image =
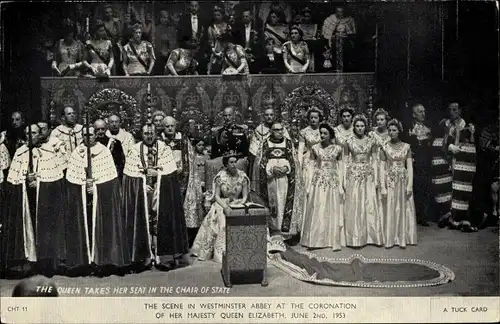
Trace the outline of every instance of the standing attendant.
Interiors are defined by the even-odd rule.
[[[352,123],[355,110],[350,106],[347,105],[342,107],[339,111],[339,115],[340,117],[341,123],[334,128],[336,142],[343,147],[348,139],[354,136],[353,129],[353,123]]]
[[[335,131],[329,124],[321,124],[319,127],[321,139],[320,143],[314,145],[311,150],[311,154],[315,159],[316,163],[312,178],[311,185],[308,189],[305,211],[302,226],[300,244],[309,248],[318,248],[331,247],[334,251],[339,250],[345,245],[345,234],[343,226],[344,220],[343,206],[344,194],[344,181],[342,155],[342,147],[335,144]]]
[[[108,122],[107,129],[105,134],[108,139],[106,146],[110,151],[112,153],[113,159],[117,168],[118,176],[120,180],[123,178],[123,171],[125,164],[126,157],[128,153],[136,142],[132,134],[121,128],[121,118],[117,115],[112,115],[108,118]]]
[[[51,276],[60,265],[64,257],[64,233],[63,222],[64,204],[63,175],[60,158],[56,152],[47,146],[42,146],[40,140],[40,128],[36,125],[31,125],[25,132],[31,132],[32,146],[24,145],[17,150],[11,164],[7,180],[9,184],[8,193],[5,201],[9,202],[5,207],[5,221],[3,231],[3,265],[10,270],[19,270],[20,266],[38,261],[43,274]],[[54,197],[58,197],[59,201],[54,201]]]
[[[431,202],[431,180],[432,158],[431,153],[432,137],[431,128],[427,126],[425,120],[426,112],[425,107],[421,104],[416,104],[413,108],[413,121],[411,127],[409,128],[407,141],[410,145],[413,156],[414,168],[414,177],[413,194],[415,203],[417,219],[417,224],[424,226],[429,226],[428,221],[431,220],[430,211],[432,207]]]
[[[189,173],[185,199],[184,200],[184,210],[190,245],[191,247],[197,234],[199,228],[204,218],[206,213],[204,209],[204,197],[203,192],[206,190],[205,185],[205,163],[209,156],[205,152],[205,140],[202,138],[194,138],[188,151],[189,157]]]
[[[62,124],[56,127],[51,133],[51,137],[53,137],[64,143],[64,147],[66,152],[66,160],[68,161],[73,151],[82,143],[83,139],[82,131],[84,127],[76,122],[76,113],[72,107],[65,107],[64,109],[62,119],[61,117]]]
[[[0,133],[0,143],[3,143],[6,147],[9,153],[9,156],[12,158],[17,149],[26,143],[27,138],[24,130],[25,120],[23,115],[20,111],[16,111],[11,114],[11,122],[7,129]]]
[[[364,115],[356,115],[353,120],[354,136],[347,141],[344,150],[344,156],[349,157],[349,162],[346,172],[345,184],[346,182],[345,224],[346,246],[361,247],[370,244],[379,245],[383,245],[382,217],[383,217],[376,191],[376,185],[378,182],[376,169],[378,166],[378,159],[376,159],[377,147],[374,139],[366,135],[368,120]],[[382,189],[381,196],[388,194]]]
[[[406,245],[413,245],[417,243],[417,226],[416,221],[415,206],[413,198],[413,162],[411,148],[409,144],[401,141],[399,137],[403,132],[403,128],[400,122],[393,118],[388,124],[388,132],[391,140],[383,146],[380,152],[381,156],[381,160],[385,165],[383,174],[381,174],[382,192],[386,192],[386,211],[384,214],[383,227],[385,247],[389,248],[395,245],[402,247],[406,247]]]
[[[112,155],[107,147],[96,141],[95,127],[84,128],[85,141],[73,151],[67,170],[68,192],[68,211],[74,216],[68,219],[68,224],[66,229],[68,246],[67,253],[67,265],[71,267],[93,264],[97,266],[97,273],[101,275],[116,273],[130,263],[125,239],[123,232],[124,227],[121,204],[120,185]],[[90,160],[87,156],[90,147]]]
[[[298,223],[300,219],[300,213],[294,211],[293,207],[296,189],[295,182],[298,162],[295,153],[292,140],[286,137],[284,133],[285,129],[283,125],[275,122],[271,127],[269,137],[265,139],[260,150],[259,165],[260,163],[260,192],[267,200],[271,209],[273,225],[279,230],[286,240],[299,232]]]
[[[368,136],[374,139],[376,146],[377,153],[373,156],[377,161],[377,165],[375,169],[376,179],[381,179],[382,175],[380,174],[383,164],[380,160],[380,152],[385,144],[388,143],[390,139],[387,128],[387,123],[390,117],[388,112],[384,108],[379,108],[374,112],[373,117],[373,122],[376,126],[369,132]],[[386,214],[386,200],[380,195],[381,191],[380,188],[380,182],[376,182],[377,194],[378,196],[380,209],[382,214]]]
[[[273,106],[275,101],[271,99],[263,103],[266,108],[264,111],[264,121],[256,127],[250,139],[249,150],[249,176],[251,180],[251,187],[256,193],[260,192],[260,157],[263,143],[268,139],[271,133],[271,127],[276,121],[276,115]],[[285,127],[282,135],[290,140],[290,137]]]
[[[223,112],[224,125],[222,126],[212,128],[212,132],[211,147],[212,145],[211,156],[212,159],[220,158],[224,155],[231,151],[238,157],[238,162],[237,167],[241,170],[247,171],[248,162],[246,158],[249,154],[248,126],[243,124],[236,124],[235,119],[235,107],[226,107]]]
[[[469,204],[472,197],[473,185],[473,181],[476,171],[476,151],[474,133],[475,135],[475,129],[474,125],[465,121],[461,116],[462,110],[457,102],[449,104],[449,114],[450,118],[445,121],[445,127],[446,131],[443,140],[443,149],[447,151],[452,172],[452,192],[451,211],[449,223],[450,227],[459,229],[465,232],[474,232],[478,230],[479,221],[476,220],[469,209]]]
[[[145,125],[142,129],[142,135],[143,141],[135,144],[129,152],[124,172],[123,190],[124,194],[123,202],[124,206],[126,240],[129,244],[128,249],[137,270],[148,269],[153,259],[159,269],[164,270],[177,266],[188,251],[188,241],[186,223],[182,206],[181,193],[178,177],[178,169],[175,157],[170,146],[157,139],[157,132],[154,125]]]

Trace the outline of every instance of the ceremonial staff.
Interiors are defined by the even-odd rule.
[[[85,118],[86,138],[87,159],[86,177],[88,182],[93,180],[92,173],[92,168],[91,151],[90,140],[90,136],[89,127],[90,129],[89,122],[89,115],[88,108],[85,108]]]
[[[28,151],[29,155],[28,170],[28,174],[32,174],[33,172],[33,151],[32,153],[33,146],[33,140],[31,130],[31,126],[28,122]],[[33,179],[29,179],[29,181],[33,181]]]

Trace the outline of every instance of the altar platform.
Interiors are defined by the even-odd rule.
[[[75,77],[41,77],[41,108],[43,118],[58,119],[64,107],[72,106],[82,118],[83,108],[89,108],[91,118],[104,117],[113,111],[121,114],[127,127],[136,130],[144,122],[145,112],[148,106],[147,91],[149,84],[151,91],[151,104],[153,111],[159,109],[181,121],[193,119],[206,131],[210,127],[219,123],[222,109],[228,106],[235,106],[239,120],[250,125],[259,123],[265,101],[274,100],[274,106],[280,113],[285,123],[302,123],[305,111],[310,105],[315,105],[324,111],[325,119],[336,125],[339,106],[349,104],[359,111],[365,111],[370,108],[372,98],[371,93],[374,84],[374,73],[341,73],[334,74],[270,75],[252,75],[237,77],[209,76],[205,75],[191,76],[110,77],[106,82],[91,78]]]

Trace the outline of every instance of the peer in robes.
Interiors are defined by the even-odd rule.
[[[123,175],[123,171],[125,163],[125,159],[129,151],[133,146],[135,144],[135,140],[133,135],[121,127],[121,118],[115,114],[108,117],[108,130],[106,131],[106,135],[109,140],[107,143],[107,147],[111,152],[117,168],[118,175],[121,181]]]
[[[180,184],[181,186],[182,197],[185,197],[185,192],[187,185],[189,170],[188,150],[192,150],[193,149],[188,147],[191,145],[189,141],[185,139],[182,133],[177,131],[177,120],[171,116],[166,116],[163,120],[164,133],[163,140],[171,149],[175,158],[178,170]]]
[[[476,171],[476,166],[477,156],[475,144],[475,128],[473,124],[467,122],[461,117],[462,111],[458,103],[454,102],[449,104],[448,108],[449,112],[449,118],[444,121],[445,132],[443,139],[443,150],[447,155],[452,174],[451,208],[448,214],[449,229],[459,229],[464,232],[474,232],[478,230],[478,226],[481,220],[477,218],[469,207],[472,198],[473,188],[473,182]]]
[[[96,141],[105,146],[109,149],[112,155],[113,159],[115,165],[117,170],[118,178],[121,182],[123,175],[123,171],[126,157],[124,152],[123,147],[120,142],[107,136],[108,130],[108,124],[103,119],[97,119],[94,123]]]
[[[77,117],[75,112],[72,107],[65,107],[63,113],[61,120],[62,124],[58,126],[51,132],[51,136],[63,142],[65,147],[66,153],[66,160],[70,161],[69,160],[72,153],[75,149],[77,147],[82,143],[83,139],[82,132],[83,126],[77,123]]]
[[[67,256],[66,265],[75,270],[88,268],[92,265],[97,275],[104,275],[112,273],[119,273],[130,264],[130,257],[126,248],[121,204],[120,187],[118,176],[112,155],[108,148],[96,140],[94,127],[85,127],[83,131],[85,141],[75,149],[71,156],[67,169],[68,203],[68,210],[66,231],[67,235]],[[90,150],[90,158],[87,156]]]
[[[39,271],[46,275],[53,275],[64,257],[64,229],[61,221],[64,211],[64,177],[61,166],[62,162],[57,152],[47,145],[42,145],[39,126],[32,125],[25,130],[31,132],[30,136],[32,145],[23,145],[16,152],[12,161],[8,175],[8,195],[5,200],[8,204],[2,205],[2,211],[5,207],[5,221],[3,231],[3,264],[7,270],[19,271],[34,270],[33,263],[38,261]],[[53,200],[57,197],[58,201]]]
[[[4,206],[4,201],[3,199],[5,191],[4,187],[5,183],[4,179],[6,179],[8,174],[8,170],[10,166],[11,159],[7,148],[4,143],[0,143],[0,206]],[[0,237],[1,239],[2,223],[2,217],[1,219],[2,214],[0,212]]]
[[[425,117],[426,112],[425,107],[421,104],[417,104],[412,107],[413,113],[412,124],[407,135],[406,141],[411,147],[411,151],[413,155],[414,176],[413,189],[417,219],[417,223],[422,226],[429,226],[428,221],[431,220],[431,211],[432,206],[431,201],[431,180],[432,158],[432,153],[431,149],[432,143],[432,135],[431,128],[426,124]]]
[[[268,203],[271,210],[273,225],[280,230],[283,237],[287,240],[299,232],[298,225],[301,214],[295,213],[293,208],[295,193],[295,185],[296,169],[298,162],[291,139],[285,137],[284,133],[285,129],[283,125],[275,122],[271,127],[270,136],[263,142],[259,159],[260,163],[260,191],[262,195]]]
[[[18,111],[11,113],[11,122],[7,129],[0,133],[0,143],[3,143],[6,147],[9,153],[9,156],[12,158],[17,149],[26,143],[26,137],[24,129],[25,124],[23,114]]]
[[[178,266],[186,261],[182,259],[188,251],[188,241],[186,223],[182,203],[177,164],[171,147],[157,139],[157,132],[154,125],[145,125],[142,129],[142,141],[134,145],[128,154],[124,172],[123,187],[123,197],[126,239],[135,271],[142,271],[148,269],[153,261],[158,269],[165,270]]]
[[[256,127],[250,139],[249,152],[250,153],[248,158],[249,162],[249,177],[251,180],[251,189],[257,193],[260,193],[260,156],[263,143],[269,138],[271,127],[276,121],[276,116],[274,108],[273,109],[274,101],[272,100],[268,100],[263,104],[265,105],[264,116],[264,121]],[[290,137],[285,127],[283,131],[283,136],[290,139]]]
[[[40,142],[42,146],[46,147],[50,147],[51,150],[55,151],[58,155],[62,162],[61,166],[65,171],[67,164],[67,157],[66,149],[64,143],[55,137],[51,137],[50,123],[46,121],[41,121],[36,124],[40,130]]]

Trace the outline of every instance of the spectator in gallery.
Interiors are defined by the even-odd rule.
[[[189,1],[188,11],[182,15],[179,21],[178,38],[180,40],[187,38],[195,38],[200,40],[205,38],[205,22],[200,13],[200,6],[198,1]]]
[[[112,5],[108,4],[104,6],[104,17],[103,24],[107,39],[111,41],[112,45],[112,49],[114,58],[117,64],[111,67],[111,71],[113,75],[122,75],[121,70],[122,67],[120,63],[121,59],[121,45],[120,41],[122,36],[119,21],[115,17],[114,9]]]
[[[120,44],[121,46],[125,46],[129,41],[132,38],[133,32],[134,25],[140,22],[135,22],[132,20],[132,16],[130,13],[126,12],[123,17],[123,21],[121,25],[121,34],[122,36]]]
[[[113,44],[107,37],[106,27],[102,21],[97,21],[93,29],[92,38],[87,42],[85,47],[83,64],[89,71],[89,76],[100,77],[108,77],[112,74],[112,70],[115,63],[115,59],[113,51]]]
[[[327,40],[333,59],[333,64],[338,72],[343,72],[345,66],[345,71],[350,71],[351,69],[354,44],[354,39],[356,35],[356,25],[354,19],[349,16],[345,16],[344,9],[343,7],[336,7],[335,13],[326,18],[323,24],[322,31],[323,37]]]
[[[284,1],[279,1],[273,0],[275,1],[265,1],[260,4],[259,9],[258,15],[261,20],[264,21],[268,18],[271,12],[277,12],[279,20],[279,24],[283,24],[287,25],[291,22],[292,18],[292,7],[290,2]]]
[[[161,10],[159,13],[159,23],[155,27],[155,36],[156,66],[154,72],[155,75],[163,75],[165,71],[166,64],[173,50],[177,49],[179,45],[177,38],[177,31],[170,17],[168,12],[165,10]]]
[[[267,38],[265,42],[264,53],[260,54],[256,63],[257,69],[260,74],[279,74],[284,73],[285,69],[283,58],[282,54],[275,51],[276,46],[275,45],[275,39],[271,38]]]
[[[197,69],[199,64],[196,58],[199,46],[198,40],[194,38],[189,38],[191,39],[184,40],[181,48],[174,49],[171,53],[166,64],[165,73],[167,75],[197,75],[198,73]]]
[[[273,10],[271,10],[265,24],[264,31],[264,35],[266,39],[266,45],[268,39],[274,39],[274,52],[278,54],[282,54],[282,47],[284,43],[288,40],[289,29],[288,25],[284,24],[280,22],[279,13]]]
[[[90,19],[90,15],[85,9],[82,3],[76,3],[73,15],[73,20],[75,24],[75,29],[76,31],[75,38],[84,43],[91,37],[87,32],[87,24]]]
[[[149,42],[152,42],[153,26],[153,21],[152,14],[151,12],[147,12],[145,15],[145,19],[142,34],[142,39]]]
[[[213,17],[212,24],[208,27],[207,31],[208,43],[211,49],[211,53],[208,65],[208,74],[219,74],[222,68],[223,52],[224,48],[222,39],[224,34],[231,33],[231,28],[225,18],[224,14],[224,10],[218,6],[213,7]]]
[[[317,38],[319,33],[318,26],[312,19],[312,11],[311,6],[307,5],[301,10],[301,20],[298,26],[303,32],[303,39],[307,44],[311,54],[310,57],[310,63],[307,71],[314,72],[315,70],[315,54],[320,51],[316,49],[320,47],[320,43]]]
[[[246,58],[249,65],[249,69],[251,73],[258,73],[255,68],[254,65],[256,58],[260,51],[261,44],[259,40],[261,36],[262,26],[254,17],[251,9],[247,7],[241,9],[241,18],[237,20],[233,26],[232,31],[234,37],[233,40],[236,44],[241,45],[244,49],[246,54]]]
[[[142,40],[143,28],[138,24],[133,27],[133,34],[132,38],[127,45],[124,46],[123,51],[123,69],[126,76],[130,76],[151,75],[156,59],[152,44],[148,41]]]
[[[290,36],[291,40],[284,43],[282,48],[283,54],[283,58],[286,69],[288,73],[294,74],[301,73],[305,73],[309,66],[310,60],[310,56],[309,49],[307,43],[303,41],[303,32],[300,28],[296,26],[292,26],[290,29]]]
[[[76,30],[74,22],[69,19],[65,19],[63,22],[63,39],[60,39],[56,44],[54,52],[54,60],[52,63],[52,69],[57,76],[78,76],[80,73],[80,69],[83,65],[82,60],[83,60],[84,46],[82,42],[75,38]]]
[[[231,33],[224,33],[221,40],[222,44],[223,51],[222,56],[222,74],[226,75],[245,74],[249,74],[249,67],[245,50],[242,46],[233,43],[233,37]]]

